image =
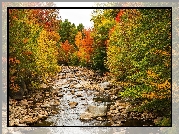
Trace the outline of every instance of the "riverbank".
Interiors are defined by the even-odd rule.
[[[51,87],[46,89],[47,85],[42,85],[43,89],[35,91],[24,98],[23,100],[19,101],[13,99],[9,99],[9,125],[12,126],[155,126],[154,122],[156,119],[160,120],[156,116],[150,113],[144,112],[140,112],[142,113],[131,111],[136,106],[130,104],[130,101],[125,100],[121,100],[117,95],[118,92],[122,91],[122,87],[117,87],[112,84],[108,76],[102,76],[98,73],[83,67],[63,66],[61,72],[57,76],[55,80],[50,83]]]

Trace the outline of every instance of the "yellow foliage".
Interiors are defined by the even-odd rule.
[[[157,78],[158,78],[158,74],[157,74],[150,70],[147,70],[147,73],[148,77]]]
[[[150,84],[157,87],[158,90],[165,89],[170,89],[171,88],[171,84],[170,81],[169,83],[167,79],[165,82],[160,84],[152,82]]]
[[[161,54],[166,56],[170,56],[172,55],[168,53],[168,52],[160,50],[157,50],[153,53],[156,54]]]
[[[80,47],[82,44],[82,33],[80,32],[79,31],[75,37],[75,43],[78,48],[80,48]]]
[[[59,66],[57,64],[57,60],[58,50],[56,44],[60,37],[57,33],[53,32],[49,32],[45,30],[42,30],[37,40],[38,45],[36,54],[36,58],[37,70],[41,73],[43,77],[43,81],[46,82],[46,78],[48,78],[50,73],[54,74],[55,73],[60,70]],[[52,37],[53,34],[53,39]]]

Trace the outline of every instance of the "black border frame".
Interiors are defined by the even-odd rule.
[[[172,58],[172,27],[172,7],[7,7],[7,127],[48,127],[46,126],[9,126],[9,83],[8,85],[9,79],[9,60],[8,62],[9,56],[9,9],[171,9],[171,40],[171,91],[172,89]],[[146,126],[149,127],[172,127],[172,90],[171,92],[171,126]],[[50,127],[107,127],[105,126],[47,126]],[[127,127],[146,127],[144,126],[124,126]],[[122,126],[107,126],[110,127],[124,127]]]

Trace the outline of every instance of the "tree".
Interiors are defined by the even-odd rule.
[[[57,54],[56,44],[60,38],[56,30],[56,21],[54,15],[58,14],[58,10],[51,10],[23,9],[10,9],[9,12],[9,82],[11,90],[18,90],[20,87],[20,82],[24,81],[33,87],[37,87],[41,82],[45,82],[47,77],[53,75],[58,72],[60,68],[57,64],[56,58]],[[45,15],[44,20],[40,21],[42,13],[46,14]]]

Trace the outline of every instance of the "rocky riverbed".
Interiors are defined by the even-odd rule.
[[[56,76],[55,80],[51,81],[48,86],[42,83],[42,90],[37,90],[22,99],[24,100],[18,101],[13,99],[9,99],[9,125],[12,126],[154,126],[154,121],[160,120],[160,117],[157,118],[156,116],[148,113],[141,113],[132,111],[133,106],[126,100],[120,100],[122,99],[115,95],[123,89],[121,87],[117,87],[112,84],[108,76],[102,76],[98,73],[83,67],[63,66],[61,72]]]

